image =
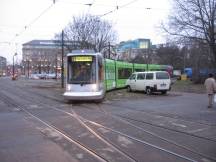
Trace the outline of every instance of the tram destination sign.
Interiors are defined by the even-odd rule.
[[[92,56],[73,56],[72,58],[71,56],[71,61],[74,62],[92,62],[93,58],[92,60]]]

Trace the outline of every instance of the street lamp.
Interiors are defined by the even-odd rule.
[[[13,67],[12,80],[15,80],[15,76],[14,75],[15,71],[14,62],[14,58],[17,54],[16,52],[13,56]]]
[[[33,60],[29,59],[24,59],[26,60],[23,60],[25,64],[25,68],[27,63],[27,77],[29,80],[30,72],[30,62]],[[26,69],[25,71],[25,77],[26,75]],[[31,68],[32,70],[32,65]]]
[[[29,80],[29,76],[30,74],[29,75],[30,71],[30,62],[33,60],[29,59],[31,60],[27,60],[28,70],[28,78]]]

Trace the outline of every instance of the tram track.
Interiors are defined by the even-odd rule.
[[[148,115],[153,116],[155,115],[175,120],[179,120],[181,121],[190,123],[195,124],[199,124],[205,126],[212,127],[216,127],[216,125],[214,124],[208,124],[201,122],[195,122],[190,120],[186,120],[179,117],[180,118],[171,117],[172,115],[170,114],[169,116],[161,114],[155,113],[157,112],[151,113],[144,110],[139,110],[133,109],[130,107],[117,105],[115,104],[106,104],[104,105],[115,107],[118,109],[120,108],[130,110],[128,111],[134,112],[138,112],[140,114],[142,113]],[[124,119],[141,123],[156,127],[172,131],[188,135],[196,137],[202,139],[208,140],[214,142],[216,142],[216,139],[211,138],[207,138],[202,136],[187,132],[186,131],[178,130],[164,126],[150,122],[135,119],[128,116],[118,114],[114,116],[117,116],[123,119]]]
[[[84,123],[89,123],[98,126],[103,127],[105,129],[109,130],[113,132],[124,136],[128,138],[136,141],[141,143],[152,147],[160,150],[177,157],[189,161],[196,161],[194,160],[181,155],[177,154],[173,152],[160,147],[156,146],[144,141],[138,139],[128,135],[104,126],[98,123],[85,119],[82,117],[75,115],[74,114],[76,114],[73,110],[73,114],[65,111],[61,110],[62,109],[55,108],[53,107],[52,109],[63,112],[75,118],[83,125],[92,133],[97,136],[100,140],[105,141],[99,135],[88,126]],[[20,109],[41,122],[42,122],[46,125],[55,130],[59,131],[59,130],[49,124],[46,123],[48,122],[45,122],[31,113],[27,110],[19,107]],[[106,140],[105,143],[109,144]],[[67,138],[68,140],[68,136],[64,136]],[[63,133],[64,135],[66,134],[64,133]],[[82,118],[82,120],[80,119]]]
[[[149,143],[135,138],[119,131],[112,129],[102,125],[99,123],[86,119],[81,116],[78,115],[73,111],[73,113],[71,113],[55,107],[48,107],[53,109],[54,109],[58,111],[64,112],[66,114],[70,115],[72,117],[76,118],[79,122],[83,124],[83,126],[87,128],[87,129],[92,131],[89,131],[93,133],[94,134],[95,132],[97,136],[97,134],[96,131],[92,130],[92,128],[87,125],[87,123],[91,125],[94,125],[98,127],[102,127],[103,128],[111,131],[117,134],[119,134],[136,141],[147,145],[166,152],[167,153],[178,157],[188,161],[197,161],[183,156],[179,154],[177,154],[173,152],[157,146],[155,146]],[[43,103],[45,101],[43,100],[37,100],[37,105],[38,104],[42,105],[47,107],[47,105]],[[35,98],[32,98],[28,96],[28,101],[30,98],[31,102],[32,102],[36,103],[35,100]],[[208,157],[204,155],[201,155],[209,159],[214,160],[216,160],[211,157]],[[26,110],[24,112],[29,110],[24,109]],[[21,109],[23,108],[18,107]],[[107,116],[107,114],[105,111],[104,114],[105,112]],[[40,96],[38,95],[37,95],[38,97]],[[15,104],[14,106],[16,106]],[[74,115],[75,113],[76,115]],[[39,117],[38,119],[40,119]],[[98,138],[100,138],[99,136]],[[12,105],[13,107],[13,104]]]
[[[109,115],[110,115],[115,118],[117,118],[117,119],[122,121],[127,124],[138,129],[142,131],[158,138],[167,142],[175,145],[191,152],[207,158],[212,160],[216,160],[216,158],[208,156],[207,156],[204,154],[193,150],[188,147],[187,147],[172,140],[170,140],[159,135],[143,128],[136,125],[132,123],[127,120],[128,119],[132,120],[132,119],[121,116],[114,115],[109,113],[104,110],[101,110],[104,112]],[[203,138],[201,139],[210,140],[207,138]],[[193,137],[198,137],[199,139],[199,136],[195,136]],[[173,131],[173,129],[169,129],[172,131]],[[191,134],[186,134],[189,135],[191,136]],[[179,131],[175,131],[173,132],[177,132]],[[182,133],[181,131],[178,133]],[[162,127],[163,129],[165,128],[163,127]],[[212,141],[215,142],[216,142],[216,141]],[[149,124],[148,122],[147,124]],[[154,124],[153,126],[155,126]]]
[[[100,124],[86,119],[78,115],[73,111],[72,112],[74,113],[70,113],[63,110],[61,110],[57,108],[51,108],[64,113],[76,119],[86,128],[99,139],[103,141],[105,143],[109,145],[111,145],[108,141],[103,138],[96,132],[85,123],[89,123],[100,127],[111,131],[113,132],[124,136],[135,141],[154,148],[169,154],[171,155],[187,161],[194,162],[196,162],[196,160],[194,160],[185,156],[181,155],[165,149],[149,143],[138,139],[121,132],[118,131],[104,126]],[[107,160],[103,157],[99,155],[89,148],[84,145],[78,141],[73,139],[66,133],[61,130],[48,122],[38,117],[29,111],[24,107],[19,105],[19,104],[12,102],[12,100],[8,97],[4,96],[3,98],[2,94],[0,97],[10,103],[10,105],[15,107],[19,109],[38,121],[40,122],[49,128],[53,130],[61,135],[67,140],[72,143],[75,144],[85,151],[89,153],[93,156],[97,158],[99,160],[104,162],[105,160],[106,162],[109,160]],[[133,162],[137,162],[138,161],[134,159],[128,155],[127,155]],[[123,153],[122,150],[121,153]],[[125,153],[124,153],[125,155],[127,154]],[[119,148],[118,151],[120,150]]]
[[[208,126],[216,126],[216,124],[211,124],[204,122],[206,121],[201,121],[197,120],[195,121],[192,119],[183,117],[183,116],[176,114],[171,114],[166,112],[166,113],[151,111],[153,110],[149,111],[137,109],[136,108],[130,109],[132,108],[126,105],[122,106],[118,104],[114,103],[104,103],[104,104],[113,106],[118,107],[119,107],[132,111],[140,113],[143,113],[151,115],[157,115],[165,117],[174,119],[178,119],[193,123],[196,123]]]
[[[151,115],[158,115],[164,117],[165,117],[173,119],[177,119],[188,122],[192,123],[196,123],[208,126],[216,126],[216,124],[211,124],[207,123],[204,121],[197,121],[195,122],[191,119],[184,119],[186,118],[175,114],[174,118],[173,115],[174,114],[165,113],[167,114],[152,111],[152,112],[147,111],[143,110],[131,109],[131,107],[129,107],[125,105],[124,104],[124,108],[123,106],[122,108],[137,112],[143,113]],[[63,96],[62,98],[58,98],[51,95],[45,95],[40,92],[35,92],[36,89],[35,88],[33,92],[31,89],[27,89],[24,91],[27,91],[31,93],[34,93],[36,95],[45,97],[43,98],[46,99],[50,99],[56,102],[63,103],[65,103],[63,99]],[[121,107],[120,105],[116,104],[108,104],[105,102],[102,104],[111,105],[117,107]],[[158,126],[160,127],[159,124]],[[214,141],[216,141],[215,139]]]
[[[175,114],[174,118],[173,115],[174,114],[170,114],[166,113],[167,114],[152,111],[152,112],[147,111],[143,110],[131,109],[132,108],[124,105],[122,108],[127,109],[131,111],[135,111],[135,112],[147,114],[152,115],[157,115],[168,118],[176,120],[186,121],[187,122],[199,124],[211,127],[211,126],[216,127],[216,124],[210,124],[205,122],[199,121],[194,122],[194,121],[190,119],[186,119],[183,117]],[[36,94],[34,90],[34,92],[28,89],[25,90],[31,93],[34,93],[34,95],[38,95],[39,96],[44,97],[44,99],[50,99],[56,102],[63,103],[65,103],[63,99],[64,98],[57,98],[53,96],[49,96],[41,94],[41,92],[36,92]],[[102,104],[114,106],[118,108],[121,107],[121,106],[117,104],[112,104],[114,103],[110,104],[104,103]],[[165,128],[167,127],[165,127],[151,123],[151,125],[153,125],[163,128],[167,129]],[[180,132],[189,134],[187,133],[187,132],[179,131]],[[123,118],[128,118],[126,117],[120,116]],[[216,141],[216,140],[212,139],[212,141]],[[196,136],[193,133],[192,135]],[[130,118],[127,119],[131,120]],[[197,136],[197,137],[201,137],[199,136]],[[209,139],[207,138],[206,138],[207,140]],[[147,121],[146,124],[148,123]],[[171,130],[173,130],[172,128]],[[192,133],[189,133],[190,134]]]
[[[123,119],[137,122],[150,125],[156,127],[173,131],[180,133],[190,135],[199,138],[212,141],[212,142],[216,142],[216,140],[211,138],[208,138],[198,135],[188,132],[180,130],[178,130],[164,126],[159,125],[151,122],[142,121],[132,118],[122,115],[114,115]],[[210,127],[216,127],[216,125],[214,124],[209,124],[202,122],[196,122],[189,120],[182,119],[179,115],[177,119],[175,114],[175,117],[171,117],[174,115],[172,114],[163,114],[156,112],[149,112],[142,110],[131,109],[130,107],[125,106],[121,108],[131,110],[129,111],[134,111],[150,115],[158,115],[162,117],[168,118],[176,120],[180,120],[185,122],[189,122],[195,124],[199,124]],[[47,96],[37,92],[38,93],[34,93],[34,95],[41,96],[42,96],[47,99],[50,99],[56,102],[61,103],[66,103],[63,100],[52,96]],[[119,105],[111,104],[112,106],[114,106],[118,108],[120,107]],[[26,90],[31,93],[33,92],[28,90]],[[111,105],[109,104],[108,104],[104,103],[107,105]]]
[[[91,155],[92,156],[93,156],[97,159],[102,162],[109,162],[101,156],[96,153],[92,150],[84,145],[78,141],[73,139],[68,135],[64,132],[57,128],[51,124],[41,119],[33,114],[27,110],[22,106],[21,106],[13,101],[12,103],[12,100],[8,97],[7,97],[4,95],[0,94],[1,99],[4,99],[5,102],[6,100],[9,105],[17,108],[21,111],[22,111],[38,121],[47,127],[51,129],[61,135],[68,141],[73,144],[74,144]]]
[[[128,118],[127,118],[120,116],[112,114],[108,112],[101,108],[102,107],[98,105],[98,108],[105,114],[122,122],[133,127],[146,133],[151,135],[164,141],[174,145],[178,147],[182,148],[193,153],[204,157],[212,160],[216,161],[216,158],[214,157],[209,156],[204,154],[200,152],[195,151],[190,148],[185,146],[181,144],[179,144],[176,142],[163,137],[157,134],[145,129],[134,124],[124,119],[130,119]],[[104,128],[109,130],[111,129],[98,123],[87,120],[90,123],[94,125],[96,125]],[[118,132],[119,131],[114,130],[114,132]],[[208,140],[210,139],[206,139],[204,140]],[[181,132],[180,132],[178,133],[183,133]],[[190,134],[189,134],[187,135],[192,135]],[[212,142],[216,142],[216,141],[214,141]],[[87,107],[86,105],[85,107]],[[133,120],[132,118],[131,120]]]
[[[1,99],[3,99],[12,106],[17,108],[21,111],[25,113],[31,117],[35,119],[47,127],[51,129],[61,135],[68,141],[73,144],[77,145],[80,148],[88,153],[92,156],[93,156],[100,161],[104,162],[108,162],[111,160],[107,160],[104,156],[99,154],[94,150],[87,146],[81,142],[75,139],[74,139],[67,133],[53,125],[49,122],[42,119],[36,115],[32,113],[25,107],[19,104],[12,102],[12,100],[8,97],[6,97],[2,95],[0,95]],[[70,113],[70,118],[71,116],[74,118],[86,128],[94,135],[100,140],[111,147],[124,156],[129,159],[130,162],[138,162],[132,157],[131,157],[126,153],[117,148],[114,144],[110,143],[103,138],[89,127],[83,122],[75,115]],[[55,108],[51,108],[58,111],[64,112],[59,109]],[[65,114],[68,114],[68,112],[64,111]]]
[[[162,137],[156,134],[146,130],[131,123],[126,120],[123,119],[133,120],[137,121],[135,119],[127,118],[123,116],[119,116],[111,114],[100,108],[102,107],[98,106],[99,104],[96,105],[101,109],[101,111],[105,114],[111,116],[118,119],[119,120],[123,121],[123,122],[128,124],[138,129],[143,131],[144,132],[156,137],[160,139],[175,145],[179,147],[183,148],[191,152],[207,158],[212,160],[216,160],[215,158],[210,157],[198,152],[196,152],[189,148],[182,145],[178,144],[175,142],[168,139]],[[92,124],[94,123],[94,125],[101,125],[103,128],[110,129],[98,123],[93,122],[85,119],[85,121],[87,121]],[[91,131],[92,130],[85,125],[85,127]],[[69,113],[69,115],[74,117],[73,115]],[[56,109],[58,111],[60,110],[55,108],[53,109]],[[66,113],[68,114],[68,112],[63,112]],[[56,99],[56,101],[60,101],[58,100]],[[52,97],[49,98],[52,99]],[[78,119],[79,121],[81,120],[79,119]],[[162,127],[160,126],[159,126],[160,128]],[[210,139],[205,139],[208,140]],[[39,95],[38,93],[37,95]],[[60,111],[62,111],[61,109]],[[149,124],[148,122],[147,124]],[[164,128],[163,126],[162,128]],[[172,128],[171,130],[173,130]],[[115,130],[114,132],[116,132]],[[182,133],[181,131],[180,133]],[[190,133],[189,135],[191,135]]]

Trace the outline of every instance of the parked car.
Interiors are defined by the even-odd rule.
[[[46,73],[41,73],[43,74],[37,74],[40,80],[41,79],[46,79]]]
[[[46,74],[46,79],[56,79],[56,74],[54,73],[48,73],[50,74]]]
[[[32,74],[28,77],[31,79],[39,79],[39,78],[38,74]]]
[[[151,94],[153,92],[161,92],[162,94],[166,94],[171,88],[171,80],[168,72],[164,71],[150,71],[146,72],[136,72],[132,74],[126,82],[126,86],[128,91],[143,91],[147,93],[147,94]]]

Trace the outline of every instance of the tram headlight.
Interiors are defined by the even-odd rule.
[[[72,87],[71,85],[67,85],[66,88],[67,91],[71,91]]]
[[[92,91],[98,91],[98,85],[96,84],[92,84]]]

